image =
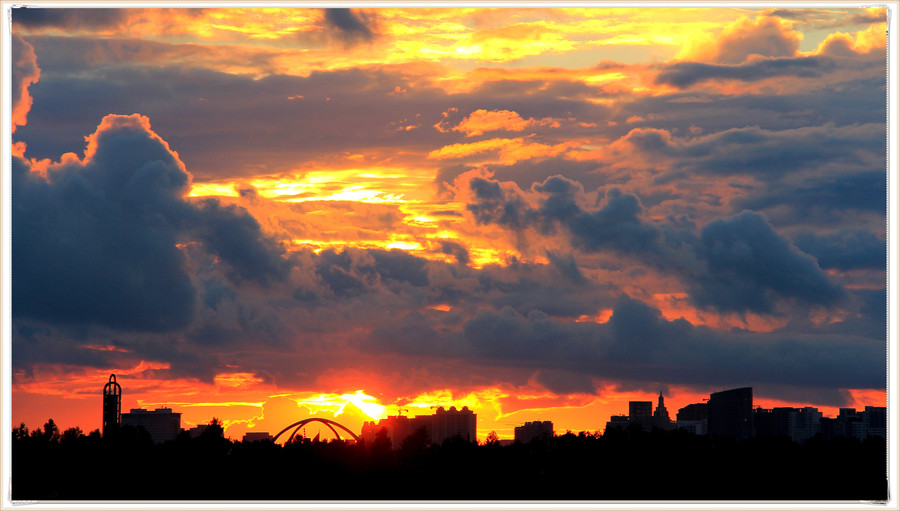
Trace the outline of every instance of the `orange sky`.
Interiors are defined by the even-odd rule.
[[[111,372],[123,386],[123,409],[166,407],[182,412],[183,428],[220,418],[233,439],[250,430],[273,432],[310,414],[335,420],[358,432],[363,422],[399,413],[431,413],[433,406],[467,406],[477,412],[479,440],[493,430],[506,439],[524,421],[553,420],[556,431],[598,431],[631,400],[654,400],[662,389],[670,415],[722,388],[753,385],[755,406],[814,406],[830,417],[841,407],[885,406],[883,299],[885,289],[884,128],[885,9],[607,8],[478,8],[13,10],[13,227],[12,423],[38,427],[51,416],[62,428],[78,425],[86,432],[100,427],[100,392]]]

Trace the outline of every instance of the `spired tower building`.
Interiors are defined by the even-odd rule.
[[[121,386],[117,383],[115,374],[111,374],[109,380],[104,387],[103,392],[103,402],[102,433],[105,437],[108,432],[120,425],[121,419],[121,395],[122,393]]]
[[[653,426],[665,430],[672,430],[673,425],[665,406],[662,391],[660,391],[657,407],[653,415]]]

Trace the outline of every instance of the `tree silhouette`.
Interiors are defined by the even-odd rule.
[[[72,442],[83,436],[83,433],[80,427],[77,426],[66,429],[62,434],[61,439],[62,442]]]
[[[59,442],[60,434],[59,429],[51,417],[45,425],[44,423],[43,430],[43,436],[46,441],[53,443]]]

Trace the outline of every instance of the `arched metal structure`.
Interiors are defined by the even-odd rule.
[[[295,428],[288,439],[286,443],[290,443],[301,428],[311,422],[319,422],[325,424],[335,435],[339,439],[341,439],[340,433],[333,427],[336,426],[350,435],[355,441],[360,440],[358,436],[346,427],[334,421],[321,418],[307,418],[289,425],[273,437],[273,442],[277,441],[280,436],[292,428]]]

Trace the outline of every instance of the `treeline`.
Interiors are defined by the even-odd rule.
[[[75,427],[60,433],[51,420],[44,428],[30,432],[22,425],[12,430],[12,500],[588,500],[826,500],[875,501],[887,499],[887,452],[884,438],[871,437],[863,441],[847,438],[824,440],[819,436],[801,445],[784,438],[761,437],[740,442],[726,438],[692,435],[683,431],[645,433],[638,428],[611,431],[605,435],[582,432],[505,446],[493,441],[480,445],[457,438],[440,445],[427,445],[424,429],[394,450],[385,434],[370,442],[314,441],[299,437],[285,447],[268,442],[237,442],[222,438],[220,425],[214,424],[196,439],[184,433],[173,441],[154,445],[144,430],[124,427],[102,437],[97,430],[86,435]]]

